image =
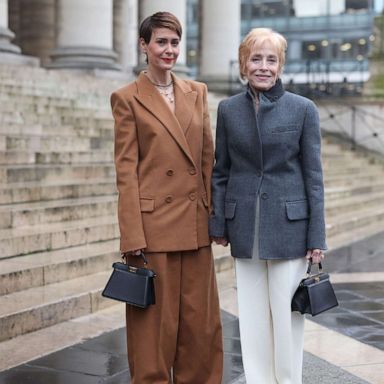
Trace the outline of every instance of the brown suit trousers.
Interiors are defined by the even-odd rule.
[[[146,254],[150,267],[158,274],[155,280],[156,304],[144,310],[127,305],[127,333],[129,365],[133,384],[220,384],[222,379],[223,361],[222,332],[217,288],[211,246],[192,251]],[[128,260],[133,265],[142,265],[142,259],[131,255]]]

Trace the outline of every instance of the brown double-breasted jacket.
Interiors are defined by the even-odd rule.
[[[142,72],[137,80],[114,92],[111,96],[112,111],[115,121],[115,161],[118,193],[118,215],[121,238],[120,248],[122,252],[143,248],[148,252],[166,252],[196,249],[210,244],[208,232],[208,220],[211,192],[211,175],[213,164],[213,146],[207,102],[207,89],[204,84],[189,80],[180,79],[173,74],[175,101],[175,113],[173,113],[155,87]]]

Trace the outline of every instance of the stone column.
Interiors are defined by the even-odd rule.
[[[106,69],[120,69],[120,66],[116,63],[117,55],[113,50],[113,0],[57,0],[57,18],[56,22],[57,28],[57,48],[51,53],[52,63],[48,66],[53,68]]]
[[[8,29],[8,0],[0,0],[0,53],[5,53],[3,52],[9,53],[18,54],[22,51],[19,47],[11,43],[11,41],[15,36],[13,32]]]
[[[210,0],[208,1],[202,1],[201,20],[200,19],[201,31],[201,53],[199,73],[199,78],[203,81],[207,82],[210,89],[218,91],[228,91],[231,67],[231,63],[237,62],[238,58],[238,47],[240,43],[240,24],[241,20],[240,7],[240,0]]]
[[[7,63],[9,64],[37,66],[39,65],[39,59],[21,54],[21,48],[18,46],[11,43],[15,36],[15,34],[8,28],[9,22],[8,0],[0,0],[0,63]]]
[[[186,40],[186,17],[187,7],[186,0],[140,0],[140,5],[139,16],[140,22],[148,16],[160,11],[165,11],[173,13],[179,20],[182,26],[183,31],[180,48],[180,53],[175,68],[175,72],[184,73],[188,71],[186,64],[186,53],[187,49]],[[140,66],[142,66],[144,62],[142,55],[140,55]]]
[[[50,62],[50,53],[55,47],[55,0],[12,0],[10,3],[10,24],[17,35],[18,39],[18,44],[21,48],[23,53],[34,56],[39,57],[43,66]]]
[[[138,0],[114,0],[113,7],[114,30],[113,35],[113,44],[114,50],[119,54],[119,63],[121,64],[123,71],[128,72],[132,71],[134,67],[138,64]]]

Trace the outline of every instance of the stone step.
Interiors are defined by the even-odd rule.
[[[49,181],[59,181],[65,179],[78,179],[82,180],[86,179],[90,180],[91,179],[110,178],[115,177],[115,171],[114,166],[111,162],[110,164],[71,164],[71,166],[65,165],[52,165],[48,164],[36,165],[22,165],[0,166],[0,183],[10,183],[23,182],[40,181],[44,182]]]
[[[62,151],[58,152],[39,152],[16,150],[8,150],[6,151],[0,151],[0,165],[9,165],[7,166],[26,164],[68,164],[79,163],[77,164],[86,163],[108,163],[114,161],[113,151],[109,150],[77,151],[70,151],[66,152]]]
[[[103,216],[108,216],[116,212],[117,208],[117,200],[115,195],[99,196],[81,198],[31,202],[27,203],[4,205],[0,206],[0,228],[19,228],[25,226],[30,226],[42,224],[75,220],[79,220],[87,218]]]
[[[0,124],[0,135],[8,137],[34,137],[39,136],[50,137],[54,137],[58,136],[63,137],[81,137],[90,138],[92,137],[97,138],[104,137],[108,139],[113,139],[114,132],[113,131],[113,120],[108,118],[108,124],[107,129],[105,129],[106,119],[102,119],[96,124],[89,126],[79,126],[68,124],[61,124],[54,126],[47,126],[39,124]]]
[[[24,101],[35,100],[35,104],[52,105],[58,107],[66,107],[75,106],[90,107],[93,105],[100,105],[102,109],[106,109],[105,102],[112,90],[117,88],[99,90],[99,92],[89,91],[86,86],[83,89],[63,84],[61,80],[51,84],[47,88],[23,85],[5,85],[0,83],[0,94],[5,95],[2,99],[9,101],[19,100]],[[56,89],[52,89],[52,86],[56,86],[56,88],[60,88],[60,92]]]
[[[80,94],[84,94],[85,98],[89,94],[87,91],[92,90],[92,95],[104,94],[106,91],[115,89],[131,79],[105,77],[107,78],[99,77],[95,78],[92,74],[68,72],[62,71],[50,70],[39,68],[33,68],[25,66],[16,68],[11,68],[1,63],[0,68],[0,87],[5,89],[14,91],[27,90],[32,94],[47,94],[59,97],[67,97],[75,92]],[[57,86],[58,82],[61,86]]]
[[[0,165],[12,165],[29,164],[33,164],[36,162],[36,158],[35,153],[31,152],[19,151],[5,151],[5,147],[4,149],[0,151]]]
[[[371,164],[368,159],[364,158],[355,158],[342,158],[339,160],[333,161],[329,161],[323,160],[323,167],[324,171],[331,172],[341,172],[343,171],[351,173],[355,172],[360,173],[366,171],[372,171],[372,172],[376,171],[383,172],[384,168],[382,164]]]
[[[336,159],[332,157],[323,156],[322,161],[322,165],[325,170],[334,168],[334,167],[338,168],[351,167],[349,166],[362,168],[372,166],[366,158],[348,157],[339,156],[341,157]]]
[[[325,188],[342,187],[348,186],[352,187],[360,185],[368,185],[377,181],[381,174],[376,171],[370,172],[368,168],[365,173],[361,173],[358,175],[347,175],[343,174],[325,175],[324,182]]]
[[[332,143],[326,143],[323,139],[321,150],[322,156],[333,156],[338,157],[341,153],[345,156],[355,157],[356,153],[353,151],[345,151],[340,145]]]
[[[92,150],[94,151],[72,152],[58,152],[36,153],[36,163],[41,164],[57,164],[90,163],[112,163],[114,160],[114,155],[112,150]]]
[[[0,296],[27,289],[46,285],[87,275],[103,271],[109,270],[111,266],[112,262],[120,260],[119,250],[119,241],[115,239],[101,242],[72,247],[64,249],[43,252],[7,259],[0,260]]]
[[[373,165],[369,167],[367,166],[361,166],[352,163],[339,166],[330,166],[324,167],[324,178],[327,179],[334,177],[342,176],[350,178],[353,177],[353,178],[358,177],[361,175],[365,175],[370,174],[368,175],[382,174],[384,169],[379,165]]]
[[[116,214],[108,216],[103,216],[89,217],[85,219],[29,226],[10,229],[0,229],[0,259],[13,257],[40,252],[61,249],[88,244],[101,241],[113,240],[119,238],[119,229]]]
[[[332,219],[328,221],[328,218],[326,218],[326,224],[327,236],[334,236],[351,231],[357,230],[365,226],[371,226],[375,223],[379,226],[383,226],[379,229],[384,232],[384,205],[379,207],[372,207],[368,209],[345,213],[339,214]]]
[[[69,280],[51,284],[45,286],[32,288],[22,291],[0,296],[0,341],[2,341],[30,332],[51,326],[67,320],[95,312],[99,310],[115,304],[113,300],[102,298],[101,293],[110,275],[111,271],[105,271]]]
[[[327,244],[329,249],[335,249],[369,237],[382,232],[384,228],[384,220],[378,220],[369,224],[346,231],[341,232],[332,236],[327,236]]]
[[[109,82],[104,82],[102,78],[92,79],[87,76],[82,77],[77,76],[64,78],[61,73],[57,76],[51,71],[46,76],[31,80],[17,78],[17,80],[7,76],[0,78],[0,87],[1,93],[7,95],[44,97],[62,99],[72,99],[77,96],[82,96],[85,100],[105,95],[106,92],[116,89],[117,84],[123,85],[122,81],[115,81],[111,78]],[[33,73],[32,77],[37,76]],[[16,77],[20,75],[18,73]]]
[[[90,137],[68,136],[59,136],[32,136],[28,137],[24,136],[6,136],[5,141],[5,150],[13,150],[39,152],[58,152],[81,151],[88,151],[98,149],[106,149],[113,150],[113,140],[112,136],[108,138],[106,137]],[[0,137],[0,146],[2,142]]]
[[[380,192],[384,191],[384,180],[379,180],[375,182],[365,185],[347,186],[341,187],[341,186],[325,188],[325,192],[326,200],[328,201],[342,199],[352,196],[357,196],[371,193]]]
[[[93,124],[97,128],[101,127],[103,128],[110,127],[113,122],[109,111],[109,116],[105,112],[105,116],[94,116],[98,113],[96,109],[92,110],[95,114],[89,112],[75,115],[73,114],[73,110],[69,108],[63,112],[59,112],[42,114],[38,114],[34,111],[28,109],[23,111],[19,108],[14,110],[11,112],[0,112],[0,125],[5,125],[10,124],[15,125],[19,125],[23,124],[28,125],[37,125],[39,124],[50,127],[64,125],[72,125],[80,127],[85,127],[90,128]],[[107,100],[104,104],[108,104]]]
[[[18,135],[40,135],[43,133],[43,129],[41,124],[34,124],[36,125],[28,124],[30,125],[22,124],[0,124],[0,135],[5,136],[9,134]]]
[[[94,119],[112,119],[109,104],[108,95],[105,95],[101,98],[92,98],[85,103],[76,99],[71,100],[48,98],[43,98],[29,97],[29,101],[25,96],[21,97],[18,95],[13,98],[10,98],[1,102],[0,109],[1,114],[5,115],[9,114],[10,115],[14,114],[16,110],[20,112],[28,122],[33,114],[36,117],[48,116],[54,114],[61,116],[70,115],[74,117],[90,117]]]
[[[384,207],[384,189],[383,191],[368,193],[356,196],[346,197],[342,199],[335,200],[325,200],[326,213],[329,221],[333,216],[343,213],[348,212],[352,212],[356,213],[362,210],[370,209],[372,207]]]
[[[43,201],[85,197],[88,196],[115,195],[117,191],[116,186],[115,178],[101,178],[103,179],[91,178],[93,179],[75,180],[66,179],[49,182],[42,182],[38,181],[28,182],[8,183],[0,186],[0,204],[9,204],[26,202]]]

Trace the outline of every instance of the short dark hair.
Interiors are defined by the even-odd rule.
[[[153,30],[159,28],[166,28],[176,32],[180,39],[182,35],[182,28],[180,23],[178,19],[172,13],[168,12],[158,12],[143,20],[140,26],[139,33],[139,38],[143,38],[146,44],[150,42]]]

